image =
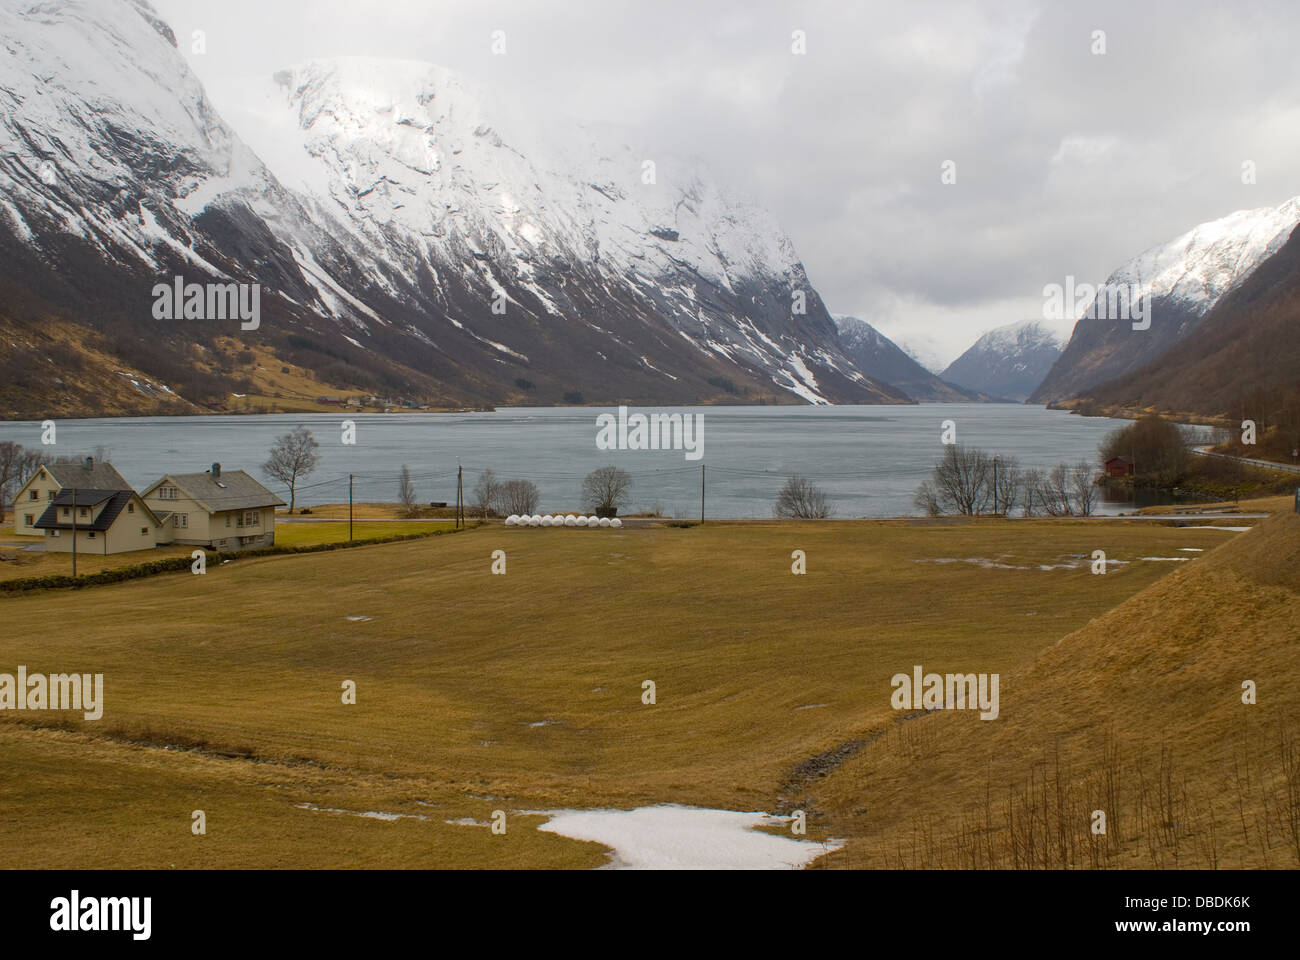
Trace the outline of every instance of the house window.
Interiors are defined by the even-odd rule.
[[[39,492],[35,489],[29,490],[29,500],[34,501],[38,500],[39,496]]]
[[[140,530],[141,536],[147,536],[148,532],[148,528],[143,526]]]
[[[88,516],[88,508],[84,507],[79,507],[79,516],[84,517]]]
[[[243,526],[257,526],[259,522],[259,518],[258,511],[254,510],[244,512]]]
[[[94,530],[88,532],[88,535],[89,539],[95,539],[96,534]]]
[[[231,517],[228,512],[225,517],[225,524],[226,528],[230,528],[231,524]]]
[[[70,517],[70,508],[64,507],[62,512],[64,517]]]
[[[31,514],[27,514],[25,518],[25,522],[27,526],[33,526],[35,517]]]
[[[128,503],[128,513],[134,513],[134,504],[132,503]]]
[[[178,499],[178,488],[174,486],[163,486],[158,489],[158,495],[160,499],[167,500],[173,500]]]
[[[179,513],[175,515],[174,522],[174,526],[181,528],[187,528],[188,524],[188,515],[183,513]]]
[[[50,489],[47,491],[47,495],[46,500],[53,500],[57,492],[56,490]]]

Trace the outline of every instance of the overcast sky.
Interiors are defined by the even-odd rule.
[[[947,363],[988,328],[1042,315],[1042,285],[1074,277],[1093,283],[1142,250],[1237,209],[1276,205],[1300,193],[1300,78],[1293,41],[1300,33],[1300,4],[1284,2],[1063,2],[1016,0],[973,2],[756,2],[589,0],[153,0],[219,108],[234,84],[313,57],[353,54],[425,60],[468,76],[476,85],[546,115],[634,127],[638,141],[704,160],[717,180],[767,206],[783,224],[830,310],[866,318],[892,337]],[[206,31],[207,53],[192,55],[188,39],[195,28]],[[490,52],[492,31],[505,31],[506,55]],[[806,35],[806,54],[791,52],[794,30]],[[956,183],[941,183],[942,164],[956,164]],[[1256,184],[1241,182],[1245,160],[1256,165]],[[1092,53],[1096,30],[1105,31],[1105,54]]]

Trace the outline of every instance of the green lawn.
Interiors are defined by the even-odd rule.
[[[345,522],[285,522],[281,520],[275,526],[275,541],[277,545],[288,546],[314,545],[323,543],[346,542],[349,538],[349,525]],[[352,525],[352,539],[359,540],[445,531],[453,529],[454,524],[434,521],[425,522],[355,521]]]

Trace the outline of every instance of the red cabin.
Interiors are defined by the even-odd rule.
[[[1121,477],[1133,475],[1135,473],[1133,459],[1123,456],[1118,456],[1108,460],[1105,464],[1105,469],[1107,477]]]

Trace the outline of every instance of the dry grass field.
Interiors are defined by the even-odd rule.
[[[0,670],[103,672],[106,689],[102,721],[61,714],[0,714],[0,738],[10,775],[0,782],[0,858],[39,866],[592,866],[604,862],[603,848],[539,832],[521,811],[676,803],[741,810],[809,810],[809,838],[846,837],[848,846],[825,866],[953,865],[984,794],[1038,796],[1024,784],[1043,748],[1059,749],[1070,771],[1100,777],[1092,746],[1114,730],[1121,773],[1177,737],[1169,777],[1201,769],[1194,745],[1212,743],[1230,756],[1238,675],[1259,677],[1260,697],[1241,759],[1253,761],[1249,789],[1276,803],[1276,778],[1261,731],[1297,702],[1293,685],[1272,674],[1295,641],[1295,520],[1287,517],[1245,534],[1147,522],[913,521],[718,524],[598,530],[483,527],[464,534],[318,554],[241,559],[198,576],[183,573],[74,592],[54,591],[0,600]],[[902,722],[890,705],[890,677],[919,663],[932,670],[1001,673],[1002,717],[989,723],[963,711]],[[1107,863],[1154,863],[1141,848],[1150,816],[1122,812],[1121,852]],[[1238,567],[1265,543],[1292,580],[1262,585]],[[485,822],[496,808],[511,816],[506,835],[445,821]],[[1087,557],[1097,548],[1124,564],[1092,576]],[[1277,825],[1265,843],[1271,866],[1288,863]],[[191,810],[206,810],[208,835],[190,836]],[[791,551],[806,551],[807,575],[791,575]],[[507,574],[491,574],[493,550],[507,552]],[[357,704],[341,704],[342,681],[356,682]],[[656,682],[657,703],[642,704],[642,681]],[[395,821],[358,816],[369,811],[411,815]],[[1150,804],[1128,785],[1122,802]],[[1217,712],[1210,688],[1230,701]],[[1222,857],[1234,855],[1223,826]]]
[[[0,580],[63,575],[70,576],[72,572],[72,554],[68,553],[25,552],[14,546],[0,545],[0,552],[14,559],[0,561]],[[189,556],[194,548],[188,546],[170,545],[152,549],[107,555],[79,552],[77,558],[77,569],[79,576],[180,556]],[[0,542],[26,545],[34,540],[15,538],[4,540],[0,537]]]

